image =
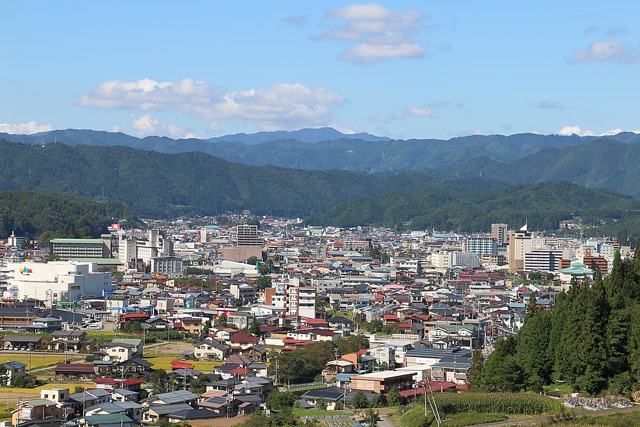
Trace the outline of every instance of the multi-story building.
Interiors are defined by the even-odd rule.
[[[7,278],[8,285],[5,293],[8,298],[19,299],[34,298],[49,304],[60,302],[78,301],[82,299],[101,297],[112,290],[111,273],[97,271],[97,264],[74,261],[57,261],[46,263],[24,262],[8,263],[9,272]]]
[[[560,261],[563,257],[563,250],[534,250],[525,254],[524,267],[524,271],[554,272],[558,272],[560,269]]]
[[[525,254],[532,251],[532,238],[531,233],[527,229],[526,225],[519,230],[509,230],[509,271],[523,271],[524,269]]]
[[[481,256],[486,254],[491,255],[497,255],[497,241],[494,237],[490,236],[472,236],[465,239],[463,246],[463,251],[472,253],[478,256]]]
[[[506,245],[509,241],[509,237],[508,228],[507,224],[497,223],[491,225],[491,236],[495,239],[498,246]]]
[[[100,239],[82,239],[60,238],[52,239],[50,242],[52,250],[52,254],[60,260],[97,259],[111,257],[111,234],[103,234]]]
[[[257,225],[237,225],[237,246],[262,246],[264,242],[263,239],[258,236],[258,229]]]

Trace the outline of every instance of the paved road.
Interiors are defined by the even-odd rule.
[[[396,427],[395,425],[388,416],[384,415],[382,415],[380,416],[380,420],[377,424],[377,427]]]

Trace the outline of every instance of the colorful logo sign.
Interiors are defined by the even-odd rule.
[[[19,269],[19,272],[24,275],[25,274],[30,274],[32,273],[32,269],[25,267]]]

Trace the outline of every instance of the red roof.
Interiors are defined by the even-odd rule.
[[[328,325],[328,323],[327,321],[323,319],[309,318],[304,318],[303,320],[309,325],[313,325],[317,326],[322,325]]]
[[[151,317],[147,314],[143,313],[127,313],[129,314],[124,314],[120,315],[120,319],[122,320],[131,319],[147,319]]]
[[[242,368],[237,368],[230,371],[231,376],[232,375],[240,375],[240,376],[248,374],[250,372],[248,369]]]
[[[250,343],[257,344],[259,341],[259,337],[254,337],[247,333],[235,333],[231,336],[230,341],[233,343]]]
[[[386,320],[398,320],[398,319],[397,315],[387,314],[382,317]]]
[[[54,370],[55,372],[66,373],[94,373],[94,368],[93,364],[58,364]]]
[[[429,381],[429,383],[433,392],[436,393],[456,388],[456,384],[447,381],[443,382],[433,381]],[[420,382],[418,389],[411,389],[400,391],[399,393],[401,397],[408,397],[416,395],[420,395],[424,394],[425,390],[423,382]],[[427,391],[430,389],[427,385]]]
[[[188,369],[192,369],[195,367],[192,364],[175,360],[171,362],[171,366],[172,370],[178,369],[182,369],[184,368]]]
[[[398,328],[399,327],[403,329],[411,329],[412,325],[411,323],[400,323],[402,324],[398,324]]]

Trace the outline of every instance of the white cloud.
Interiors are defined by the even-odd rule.
[[[562,109],[565,107],[560,103],[547,100],[545,100],[538,102],[537,107],[537,108],[544,109]]]
[[[577,50],[573,55],[573,62],[606,61],[615,61],[623,63],[634,63],[640,61],[640,55],[630,50],[625,49],[618,41],[596,41],[587,48]]]
[[[330,91],[321,86],[309,87],[299,84],[276,84],[262,88],[241,91],[225,92],[215,89],[205,82],[185,78],[177,82],[158,82],[148,79],[143,79],[136,82],[123,82],[116,80],[101,83],[77,100],[76,104],[83,106],[113,109],[129,109],[143,111],[175,111],[212,121],[224,119],[231,120],[242,120],[255,122],[261,130],[294,129],[324,126],[328,124],[334,112],[332,106],[342,104],[345,100],[338,91]]]
[[[362,130],[357,124],[353,123],[346,123],[344,124],[330,124],[329,127],[331,127],[340,132],[344,134],[353,134],[362,132]]]
[[[30,121],[26,123],[18,124],[0,123],[0,132],[4,133],[13,134],[32,134],[42,132],[51,131],[53,127],[49,124],[43,125],[39,125],[34,121]]]
[[[596,134],[591,130],[584,130],[584,131],[578,126],[566,126],[557,132],[557,134],[562,135],[568,136],[574,134],[580,136],[593,136]]]
[[[437,112],[430,109],[424,109],[413,107],[409,108],[406,108],[399,112],[391,113],[387,113],[385,116],[377,115],[369,118],[370,121],[377,122],[385,122],[393,120],[397,120],[406,118],[411,117],[430,118],[434,118],[438,116]]]
[[[622,132],[630,132],[640,134],[640,130],[625,131],[619,128],[610,130],[603,133],[597,135],[591,130],[583,130],[578,126],[566,126],[557,132],[557,134],[562,135],[571,135],[573,134],[581,136],[612,136]]]
[[[341,59],[357,63],[374,63],[384,60],[399,58],[415,58],[425,56],[425,51],[421,45],[413,39],[422,26],[421,22],[424,18],[418,11],[410,10],[404,13],[393,12],[386,8],[374,3],[369,4],[358,4],[336,9],[326,13],[325,18],[328,19],[346,21],[340,28],[334,28],[317,37],[317,39],[355,43],[355,45],[347,49],[338,56]]]
[[[221,129],[220,125],[216,122],[215,121],[210,123],[209,122],[208,129],[211,131],[218,131]]]
[[[137,135],[141,137],[153,135],[164,136],[168,136],[175,139],[197,138],[197,136],[192,133],[185,130],[176,124],[167,124],[160,121],[156,118],[152,118],[149,114],[138,117],[135,116],[135,114],[131,114],[131,121],[133,129],[136,131]]]

